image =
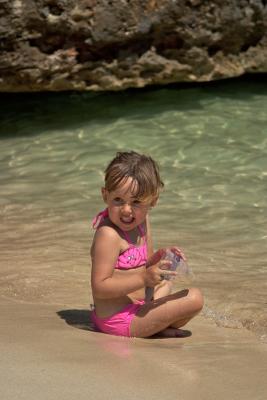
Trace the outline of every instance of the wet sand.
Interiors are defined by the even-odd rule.
[[[192,336],[186,338],[150,339],[131,339],[106,335],[92,331],[90,320],[90,313],[87,307],[70,307],[60,304],[40,304],[18,301],[1,297],[0,302],[1,315],[0,336],[1,355],[0,372],[1,379],[0,398],[4,400],[41,400],[106,399],[131,400],[150,399],[221,400],[265,400],[267,396],[267,345],[260,343],[253,334],[245,330],[237,330],[218,327],[212,322],[200,316],[186,326],[192,331]]]

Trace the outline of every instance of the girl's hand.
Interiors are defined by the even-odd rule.
[[[153,287],[157,285],[163,280],[166,275],[171,276],[176,276],[178,272],[174,271],[169,271],[170,265],[171,265],[171,261],[165,260],[161,260],[160,262],[154,265],[152,265],[146,268],[145,273],[145,286],[149,287]]]
[[[177,247],[170,247],[168,248],[164,248],[160,249],[153,254],[148,260],[146,265],[145,278],[145,284],[149,287],[153,287],[160,283],[167,275],[172,276],[176,276],[177,272],[173,271],[169,271],[171,263],[172,261],[164,260],[164,256],[166,253],[166,249],[171,251],[178,256],[180,256],[185,262],[186,260],[184,253]]]
[[[185,261],[186,261],[186,258],[184,254],[181,249],[180,249],[177,247],[169,247],[168,249],[174,253],[175,254],[179,256]]]
[[[149,287],[153,287],[157,285],[163,280],[166,275],[173,276],[177,275],[178,274],[174,271],[169,271],[171,263],[171,261],[162,259],[165,253],[165,249],[160,249],[151,256],[147,262],[145,273],[145,285]]]

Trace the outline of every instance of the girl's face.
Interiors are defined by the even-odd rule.
[[[110,192],[106,189],[102,187],[102,195],[104,200],[108,207],[110,221],[117,226],[122,230],[129,231],[135,228],[139,225],[144,222],[149,209],[151,206],[155,205],[156,201],[151,202],[147,202],[141,201],[135,197],[135,193],[131,189],[132,178],[128,177],[126,181],[115,190]]]

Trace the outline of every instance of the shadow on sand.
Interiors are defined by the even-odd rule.
[[[62,319],[69,325],[70,325],[78,329],[88,330],[89,331],[96,331],[96,330],[91,318],[91,311],[89,310],[83,310],[72,309],[68,310],[61,310],[57,312],[57,315]]]
[[[95,326],[91,318],[92,311],[88,310],[82,310],[72,309],[70,310],[61,310],[56,313],[62,319],[68,324],[76,328],[94,332],[100,332]],[[158,339],[175,338],[173,337],[179,338],[183,338],[188,337],[192,335],[191,331],[182,329],[168,328],[164,331],[149,337],[151,339]]]

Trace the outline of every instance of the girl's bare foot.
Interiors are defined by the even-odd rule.
[[[191,331],[177,328],[176,328],[169,327],[165,329],[152,336],[152,338],[181,338],[188,337],[192,335]]]

